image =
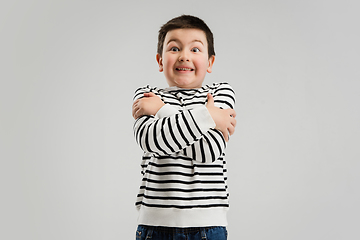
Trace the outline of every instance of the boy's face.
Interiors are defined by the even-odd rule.
[[[206,36],[202,30],[196,29],[176,29],[168,32],[165,38],[163,48],[162,57],[158,54],[155,56],[159,65],[159,71],[164,73],[165,76],[170,87],[175,86],[188,89],[197,88],[201,87],[205,77],[206,72],[210,73],[215,59],[215,56],[208,57],[208,46]]]

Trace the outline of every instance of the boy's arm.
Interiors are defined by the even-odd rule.
[[[215,98],[208,92],[207,98],[207,102],[206,106],[209,112],[216,124],[215,128],[222,132],[226,141],[230,140],[228,136],[233,134],[235,129],[236,121],[235,119],[236,113],[233,109],[235,102],[235,94],[233,90],[229,84],[225,83],[220,83],[219,85],[218,83],[214,92]],[[179,112],[177,109],[170,105],[163,102],[159,96],[158,96],[150,90],[150,92],[136,93],[135,98],[132,109],[132,114],[135,120],[136,119],[144,115],[152,115],[159,118],[170,116]]]
[[[186,147],[191,145],[199,139],[210,129],[215,127],[215,124],[205,105],[195,109],[187,110],[172,115],[168,117],[158,118],[152,115],[145,115],[141,116],[135,120],[134,127],[133,129],[135,138],[140,147],[146,152],[152,153],[156,155],[170,155],[179,152]],[[144,92],[152,92],[157,93],[154,89],[140,88],[135,93],[134,102],[138,99],[143,97]]]
[[[226,147],[226,141],[223,132],[217,129],[211,129],[206,133],[204,134],[202,138],[191,146],[187,147],[181,153],[195,160],[203,162],[212,162],[216,160],[221,157]],[[235,105],[235,92],[229,84],[225,83],[217,84],[216,90],[213,93],[214,106],[219,110],[222,109],[231,111]],[[235,129],[236,120],[232,119],[234,125],[233,126]],[[209,110],[209,98],[208,100],[207,106]],[[236,114],[232,115],[235,118]],[[224,116],[228,116],[226,113]],[[231,134],[233,134],[234,128]]]
[[[169,155],[178,152],[197,141],[211,128],[216,127],[208,111],[205,106],[194,109],[183,111],[183,112],[175,114],[169,117],[161,118],[157,118],[151,115],[144,115],[135,120],[134,127],[134,132],[135,138],[140,147],[146,152],[149,152],[158,155]]]
[[[134,125],[134,132],[136,140],[142,149],[147,152],[151,152],[158,155],[168,155],[176,153],[184,155],[201,162],[212,162],[218,159],[222,154],[226,146],[225,140],[223,134],[219,131],[215,129],[216,125],[211,127],[209,125],[212,119],[209,119],[209,111],[200,106],[199,109],[188,110],[180,113],[170,105],[167,104],[161,108],[157,115],[164,118],[159,119],[153,116],[143,116],[137,119]],[[218,87],[214,94],[214,98],[212,104],[222,108],[229,108],[229,106],[234,106],[235,100],[234,93],[231,87],[224,88],[228,85],[223,85],[223,90]],[[142,97],[145,92],[139,92],[139,88],[135,95],[135,100]],[[151,91],[151,89],[144,89],[142,91]],[[207,121],[209,126],[204,127]],[[186,116],[193,118],[189,120]],[[195,118],[191,117],[195,113]],[[192,138],[187,138],[190,134]],[[212,105],[208,103],[207,106]]]

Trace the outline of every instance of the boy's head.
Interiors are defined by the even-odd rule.
[[[169,86],[176,86],[182,88],[200,88],[207,72],[210,73],[215,59],[214,43],[212,33],[206,24],[199,18],[187,15],[182,15],[182,16],[172,19],[162,26],[159,32],[158,45],[158,51],[156,57],[159,67],[159,71],[163,72],[168,82]]]
[[[209,58],[214,55],[215,56],[214,44],[214,40],[213,35],[210,29],[203,20],[194,16],[188,15],[181,15],[181,16],[174,18],[170,20],[165,24],[163,25],[159,31],[157,52],[161,57],[163,51],[164,41],[167,33],[172,30],[177,29],[197,29],[201,30],[205,33],[208,47],[208,56]]]

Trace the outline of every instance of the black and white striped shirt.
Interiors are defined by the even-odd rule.
[[[228,207],[227,174],[225,156],[226,143],[221,132],[215,129],[215,124],[205,105],[207,100],[207,93],[211,93],[214,98],[215,106],[225,109],[234,108],[235,100],[235,94],[231,86],[227,83],[216,83],[197,89],[183,89],[176,87],[171,87],[164,89],[147,86],[140,88],[135,91],[134,101],[142,97],[145,92],[152,92],[159,96],[165,104],[155,116],[146,115],[138,118],[134,124],[134,134],[136,141],[144,152],[141,165],[143,178],[139,193],[137,197],[136,205],[139,211],[138,224],[177,227],[227,226],[226,215]]]

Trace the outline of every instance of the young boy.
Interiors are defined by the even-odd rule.
[[[144,239],[151,238],[155,240],[172,239],[227,239],[226,221],[226,215],[229,205],[228,201],[226,161],[224,152],[229,136],[234,133],[236,123],[234,110],[235,96],[234,91],[228,83],[218,83],[202,86],[206,73],[211,73],[215,58],[215,54],[212,33],[206,24],[199,18],[187,15],[183,15],[167,22],[159,31],[158,44],[158,49],[156,57],[159,67],[159,71],[164,73],[169,87],[164,89],[148,86],[137,89],[135,93],[132,114],[135,119],[134,128],[134,134],[137,142],[144,152],[141,165],[143,178],[136,204],[139,211],[138,226],[136,235],[137,239]]]

